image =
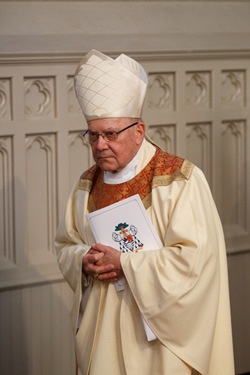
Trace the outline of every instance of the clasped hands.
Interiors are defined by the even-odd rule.
[[[100,244],[94,244],[83,258],[82,263],[82,271],[87,275],[89,275],[94,278],[107,283],[115,283],[124,276],[120,261],[121,252],[111,247]]]

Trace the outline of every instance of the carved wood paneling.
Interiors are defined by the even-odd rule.
[[[78,102],[75,94],[74,85],[74,76],[68,76],[67,79],[67,93],[68,101],[67,106],[69,115],[77,115],[75,114],[81,115],[81,109]]]
[[[246,122],[238,120],[239,121],[224,121],[222,124],[222,141],[221,145],[222,149],[222,188],[223,192],[222,199],[222,210],[221,214],[224,225],[230,230],[230,236],[246,232],[247,230],[247,205],[242,203],[247,202],[247,192],[246,180],[247,176],[246,161],[247,154],[246,153]]]
[[[177,61],[174,63],[168,62],[164,71],[162,63],[157,62],[158,72],[153,64],[147,64],[150,80],[149,90],[145,101],[144,118],[148,126],[148,132],[152,139],[167,151],[176,153],[187,158],[196,164],[204,171],[213,193],[221,217],[225,232],[228,251],[232,252],[249,249],[250,237],[250,228],[249,185],[250,171],[247,167],[249,158],[249,152],[245,145],[250,141],[248,98],[250,87],[248,80],[249,69],[244,61],[230,62],[223,60],[217,61],[203,62],[187,61],[183,64]],[[169,131],[174,128],[174,132]]]
[[[176,91],[175,84],[175,73],[170,72],[164,73],[158,72],[160,73],[150,73],[148,79],[149,79],[148,90],[148,106],[150,109],[167,110],[175,110],[175,95]]]
[[[83,172],[85,170],[91,165],[93,164],[92,152],[89,144],[83,139],[82,132],[69,132],[69,164],[71,187],[75,184],[77,180]]]
[[[222,100],[222,104],[224,108],[240,108],[245,107],[246,103],[246,70],[222,70],[221,96]]]
[[[176,126],[174,125],[160,125],[156,126],[152,125],[153,126],[149,126],[148,134],[153,141],[163,149],[168,151],[170,153],[176,153]]]
[[[1,259],[0,288],[18,288],[20,292],[16,294],[16,289],[1,291],[0,312],[4,322],[0,327],[11,349],[4,349],[0,354],[0,373],[16,373],[19,364],[26,375],[32,374],[36,365],[41,374],[52,368],[54,374],[72,374],[74,353],[67,354],[70,346],[68,339],[70,324],[64,315],[65,307],[71,304],[71,294],[57,288],[52,292],[50,288],[61,276],[56,261],[53,242],[58,221],[62,216],[70,189],[82,172],[93,163],[90,147],[82,139],[81,132],[87,125],[75,97],[73,86],[73,76],[76,65],[75,59],[60,62],[59,59],[50,63],[48,58],[45,63],[37,61],[32,65],[29,61],[16,63],[1,70],[0,79],[0,252]],[[142,54],[139,59],[149,74],[149,89],[146,97],[143,116],[150,137],[164,149],[190,159],[203,170],[210,184],[224,227],[228,252],[238,254],[249,249],[250,237],[250,200],[249,195],[250,173],[249,166],[250,122],[249,107],[250,85],[250,56],[232,60],[226,57],[205,59],[201,57],[169,59],[165,56],[145,58]],[[18,364],[12,363],[13,352],[18,358]],[[44,315],[44,322],[36,328],[37,319],[42,320]],[[16,342],[12,340],[14,330],[16,334]],[[6,347],[1,338],[1,349]],[[63,367],[61,353],[65,354]],[[14,312],[14,302],[18,305]],[[23,317],[21,326],[19,316]],[[50,322],[45,329],[45,322]]]
[[[211,184],[212,174],[211,175],[212,163],[212,156],[211,152],[212,148],[211,127],[211,123],[198,123],[192,124],[187,124],[187,159],[194,161],[196,165],[200,167],[204,172],[206,176],[209,183]]]
[[[47,78],[39,77],[33,78],[24,78],[24,98],[25,112],[26,118],[51,118],[55,117],[56,113],[55,100],[55,83],[53,77],[45,77]]]
[[[75,97],[73,83],[73,75],[76,65],[74,61],[63,65],[59,63],[49,66],[38,65],[32,68],[28,65],[21,68],[18,73],[14,67],[9,68],[5,76],[0,77],[0,111],[4,125],[2,136],[15,136],[12,151],[17,159],[20,153],[20,167],[17,172],[24,184],[26,204],[26,210],[23,214],[27,218],[25,230],[28,235],[22,245],[21,257],[28,255],[28,264],[38,263],[46,253],[46,261],[54,263],[53,252],[53,240],[58,220],[62,212],[61,203],[65,202],[71,186],[82,172],[93,163],[90,149],[81,136],[82,129],[86,128],[86,123]],[[248,75],[248,68],[245,60],[229,63],[224,59],[207,62],[193,59],[183,63],[182,59],[173,61],[155,60],[145,61],[141,60],[149,75],[149,87],[144,106],[144,119],[147,125],[149,136],[165,150],[187,158],[202,168],[209,182],[221,215],[224,226],[229,224],[228,217],[236,214],[232,209],[239,206],[237,214],[245,223],[249,222],[249,210],[244,211],[248,189],[249,173],[246,168],[246,176],[241,175],[240,180],[242,185],[238,191],[242,192],[236,196],[236,190],[228,189],[227,195],[222,199],[225,186],[227,168],[225,164],[229,141],[236,147],[228,131],[223,133],[218,130],[232,118],[235,124],[244,123],[244,135],[240,139],[246,141],[249,136],[249,115],[247,111]],[[248,151],[241,143],[236,151],[239,165],[247,165]],[[14,171],[14,162],[3,150],[1,154],[3,160],[8,160],[10,171]],[[10,227],[7,232],[15,231],[9,237],[11,242],[12,254],[16,228]],[[245,225],[244,241],[248,241],[250,229]],[[7,230],[2,216],[1,233]],[[13,191],[8,193],[10,197],[18,193],[12,183]],[[231,170],[233,176],[237,172],[236,167]],[[225,209],[225,198],[230,202]],[[12,120],[12,112],[16,113]],[[25,138],[26,146],[22,145]]]
[[[12,105],[11,86],[11,79],[7,78],[5,79],[0,79],[0,119],[2,119],[11,120],[12,112]]]
[[[26,182],[27,204],[27,252],[30,263],[41,263],[46,262],[50,259],[49,257],[54,251],[54,241],[57,222],[56,185],[56,140],[54,134],[40,134],[38,135],[30,135],[26,137]]]
[[[193,72],[186,72],[186,103],[187,107],[198,107],[206,109],[211,107],[211,72],[205,72],[195,71]]]
[[[14,207],[13,184],[14,177],[13,174],[13,142],[12,137],[0,137],[0,187],[1,185],[0,192],[0,269],[11,268],[15,267],[16,258],[14,244],[15,244],[14,235]]]

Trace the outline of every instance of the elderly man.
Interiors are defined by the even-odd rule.
[[[75,74],[75,84],[76,94],[88,124],[84,136],[91,146],[95,165],[82,174],[69,199],[65,216],[57,232],[56,244],[59,265],[63,275],[74,292],[72,318],[76,336],[75,342],[78,373],[85,375],[192,375],[196,374],[213,375],[234,375],[226,258],[222,228],[209,187],[202,172],[190,162],[177,156],[166,153],[150,141],[145,134],[145,125],[141,119],[141,113],[147,86],[147,76],[142,66],[124,54],[114,60],[93,49],[82,60]],[[95,245],[86,215],[135,194],[139,195],[163,244],[161,249],[124,253],[104,243]],[[122,279],[126,280],[122,290],[116,290],[115,283]],[[146,336],[145,323],[150,333],[150,337]]]

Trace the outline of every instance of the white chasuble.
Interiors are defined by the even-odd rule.
[[[58,230],[56,241],[59,265],[62,273],[74,292],[74,298],[72,310],[72,322],[77,333],[75,342],[78,367],[78,373],[84,375],[179,375],[234,375],[234,369],[225,246],[220,220],[209,188],[203,173],[189,162],[175,156],[167,154],[145,141],[141,148],[134,178],[124,183],[106,184],[103,179],[103,174],[95,166],[84,174],[70,196],[65,217]],[[134,194],[139,194],[150,218],[164,246],[163,249],[142,251],[135,253],[122,253],[121,263],[126,279],[125,289],[118,293],[113,284],[108,285],[81,274],[81,259],[91,246],[94,240],[86,219],[86,214]],[[153,341],[147,340],[141,319],[141,313],[157,339]]]

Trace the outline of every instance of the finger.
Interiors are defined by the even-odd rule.
[[[97,252],[90,253],[88,254],[92,257],[90,258],[94,261],[91,263],[95,263],[99,260],[104,256],[104,255],[105,254],[99,251],[95,251]]]
[[[104,255],[103,253],[99,252],[92,253],[88,252],[83,258],[83,261],[85,264],[90,263],[94,264],[95,263],[99,261]]]
[[[99,244],[95,244],[91,245],[91,249],[95,250],[96,251],[101,252],[105,251],[105,250],[107,246],[101,245],[103,244],[97,243]]]
[[[105,265],[97,266],[95,265],[94,269],[93,269],[95,273],[101,274],[105,274],[111,272],[115,272],[114,270],[114,266],[111,264],[107,264],[109,265]]]
[[[90,274],[95,273],[95,263],[102,258],[103,254],[102,253],[94,254],[92,255],[87,253],[83,258],[82,261],[82,268],[85,273]]]
[[[116,272],[108,272],[106,273],[98,274],[98,280],[105,282],[116,282],[118,280]]]
[[[88,251],[88,254],[101,254],[101,252],[96,250],[92,248]]]

